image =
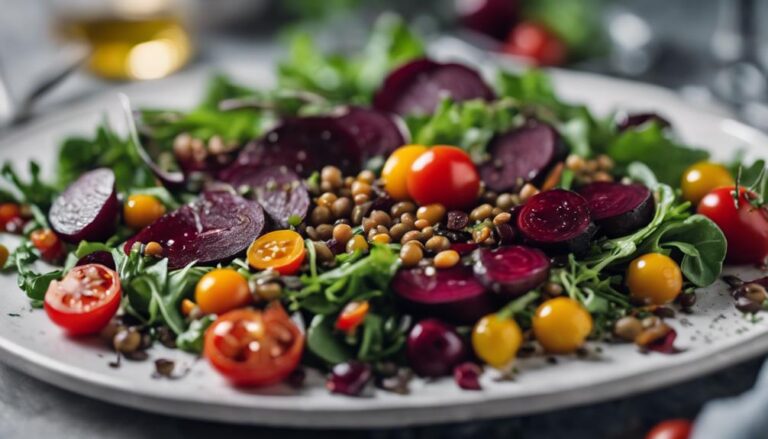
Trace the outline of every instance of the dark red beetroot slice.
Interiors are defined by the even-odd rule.
[[[587,200],[593,220],[607,236],[613,238],[621,236],[625,236],[646,225],[652,220],[655,212],[655,201],[652,193],[646,186],[639,184],[624,185],[620,183],[608,182],[595,182],[581,188],[577,191]]]
[[[567,154],[567,150],[559,135],[554,128],[544,123],[530,124],[496,137],[489,146],[490,159],[480,167],[480,174],[487,187],[498,192],[514,190],[522,186],[524,182],[539,180],[545,176],[548,169],[556,162],[564,159]]]
[[[303,181],[298,175],[284,167],[266,168],[250,165],[236,165],[224,171],[220,176],[221,180],[230,184],[237,189],[243,186],[250,187],[254,192],[256,199],[275,224],[283,228],[287,228],[289,224],[289,218],[294,216],[301,220],[305,218],[310,202],[309,194]]]
[[[392,288],[403,303],[410,311],[420,315],[439,317],[456,324],[472,324],[480,318],[496,309],[493,299],[486,291],[484,287],[474,276],[471,267],[465,266],[456,266],[450,269],[436,270],[432,268],[415,268],[399,270],[392,282]],[[428,270],[434,270],[434,274],[428,274]]]
[[[377,156],[387,156],[397,148],[406,144],[405,130],[402,122],[397,115],[373,109],[358,107],[346,107],[343,112],[338,118],[338,122],[355,137],[365,159]]]
[[[444,64],[424,58],[412,61],[394,70],[386,77],[382,86],[377,92],[374,98],[374,108],[402,115],[417,114],[428,114],[433,112],[444,97],[450,97],[457,101],[476,99],[493,100],[496,96],[476,71],[461,64],[450,63]]]
[[[474,265],[474,273],[481,283],[494,292],[510,299],[520,296],[537,287],[548,279],[550,266],[549,258],[540,250],[524,246],[516,245],[494,249],[482,248],[473,253]]]
[[[559,252],[572,252],[578,254],[586,252],[589,248],[590,241],[596,229],[591,217],[587,201],[577,193],[560,189],[556,189],[539,193],[528,200],[519,213],[517,220],[518,229],[526,241],[535,246]]]
[[[55,199],[49,213],[49,221],[53,230],[63,239],[68,242],[76,243],[83,240],[94,241],[101,241],[107,239],[114,233],[119,210],[115,187],[115,177],[112,170],[105,168],[100,168],[85,173],[67,187],[65,191]]]
[[[77,261],[75,265],[80,266],[90,264],[100,264],[105,266],[110,269],[115,270],[116,268],[115,264],[114,259],[111,253],[106,251],[95,251],[97,252],[90,253],[84,256]]]
[[[174,269],[181,268],[194,261],[203,264],[212,264],[230,259],[242,252],[260,235],[264,227],[264,212],[257,202],[245,199],[228,191],[205,191],[195,203],[183,206],[175,211],[165,215],[127,241],[123,248],[127,254],[136,242],[146,243],[153,241],[160,243],[164,250],[163,255],[169,259],[169,268]]]
[[[237,163],[270,167],[285,166],[303,177],[307,177],[327,165],[333,165],[341,169],[344,174],[355,174],[361,169],[363,158],[355,137],[333,117],[306,117],[288,119],[258,140],[247,145],[237,159]]]

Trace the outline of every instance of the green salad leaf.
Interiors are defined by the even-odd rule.
[[[208,314],[198,319],[191,321],[187,329],[179,334],[176,339],[176,346],[180,349],[184,351],[197,354],[201,354],[203,350],[205,333],[207,329],[216,319],[216,315],[212,314]]]
[[[18,201],[35,206],[46,212],[52,203],[54,198],[57,193],[56,189],[43,181],[40,175],[41,171],[40,166],[34,161],[30,161],[28,171],[29,177],[29,181],[24,181],[18,174],[11,163],[8,160],[3,166],[0,172],[2,176],[18,194],[18,198],[5,191],[0,192],[0,196],[6,201]]]

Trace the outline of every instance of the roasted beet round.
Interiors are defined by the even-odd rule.
[[[408,336],[406,348],[406,353],[410,367],[419,375],[425,377],[438,377],[448,375],[452,372],[453,368],[462,362],[467,357],[467,349],[463,340],[453,327],[437,319],[426,319],[417,323],[412,329]]]
[[[336,120],[355,137],[365,159],[378,156],[387,157],[391,152],[407,143],[405,134],[406,130],[404,124],[397,115],[373,109],[356,106],[345,107]]]
[[[473,253],[474,265],[474,272],[477,278],[491,291],[509,299],[517,297],[537,287],[547,280],[549,275],[550,263],[548,258],[541,250],[519,245],[494,249],[482,248],[477,250]]]
[[[652,192],[642,184],[625,184],[610,182],[595,182],[582,187],[578,191],[587,201],[593,220],[608,237],[612,238],[627,235],[648,224],[653,218],[655,211],[655,202]]]
[[[493,297],[486,292],[485,288],[474,276],[471,267],[463,266],[456,266],[449,269],[434,270],[434,268],[415,268],[399,270],[391,284],[395,293],[401,300],[404,306],[412,312],[426,316],[435,316],[457,324],[473,324],[481,317],[496,309]]]
[[[527,125],[494,138],[490,144],[488,150],[491,158],[479,168],[480,174],[487,187],[495,191],[500,192],[518,189],[524,182],[537,181],[544,177],[547,170],[556,162],[563,159],[567,155],[567,150],[559,135],[551,126],[541,123]]]
[[[355,174],[362,168],[363,157],[356,138],[335,117],[325,116],[313,116],[287,119],[260,139],[247,145],[240,154],[237,163],[267,167],[275,167],[284,166],[303,177],[307,177],[327,165],[333,165],[341,169],[344,174]]]
[[[590,241],[597,228],[592,221],[587,201],[577,193],[561,189],[556,189],[539,193],[528,200],[519,213],[517,220],[517,227],[524,239],[533,246],[552,250],[557,252],[582,254],[588,250]]]
[[[357,396],[361,394],[372,377],[372,372],[369,364],[353,360],[351,361],[337,364],[333,367],[330,375],[326,383],[326,387],[330,392],[350,396]]]
[[[460,64],[450,63],[443,64],[425,58],[412,61],[394,70],[386,77],[382,86],[376,93],[374,100],[374,108],[402,115],[432,113],[443,98],[447,96],[456,101],[462,101],[474,99],[492,100],[496,97],[493,92],[475,70]]]
[[[274,224],[282,228],[287,228],[291,217],[303,220],[307,213],[310,203],[310,198],[306,186],[301,178],[292,171],[283,166],[266,168],[252,165],[242,165],[238,164],[229,168],[220,174],[220,179],[238,189],[244,186],[251,189],[256,199],[272,220]]]
[[[67,187],[65,191],[55,199],[49,212],[49,221],[53,230],[63,239],[68,242],[75,243],[83,240],[94,241],[99,241],[107,239],[114,233],[119,212],[119,205],[116,194],[115,183],[115,176],[112,170],[104,168],[100,168],[85,173]]]
[[[124,246],[124,250],[127,254],[136,242],[145,243],[156,241],[163,247],[163,256],[168,258],[170,269],[181,268],[194,261],[201,264],[213,264],[231,259],[245,250],[261,233],[264,227],[264,212],[257,202],[245,199],[228,191],[204,191],[198,200],[165,215],[128,240]]]
[[[111,253],[106,251],[95,251],[97,252],[90,253],[84,256],[77,261],[75,265],[79,266],[91,264],[100,264],[115,271],[116,267],[115,264],[114,259]]]

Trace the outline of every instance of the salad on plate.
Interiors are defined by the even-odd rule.
[[[720,280],[723,263],[763,265],[768,257],[765,162],[727,164],[712,162],[707,152],[682,143],[669,120],[655,113],[594,115],[586,107],[563,102],[554,92],[547,74],[537,70],[484,77],[473,66],[429,59],[420,40],[396,17],[386,16],[378,21],[368,44],[357,55],[323,55],[306,35],[294,39],[290,57],[279,65],[275,89],[253,89],[220,75],[213,78],[201,103],[192,110],[127,108],[129,133],[117,134],[105,120],[93,137],[66,138],[60,149],[55,179],[45,180],[34,161],[23,178],[9,162],[1,169],[9,190],[0,193],[0,227],[22,239],[12,253],[0,245],[0,256],[34,306],[42,308],[52,322],[73,337],[101,336],[120,358],[132,361],[147,359],[155,342],[204,357],[211,367],[236,386],[301,385],[305,367],[325,371],[330,392],[358,396],[369,386],[406,394],[411,377],[453,377],[460,388],[477,391],[481,373],[495,374],[499,386],[516,374],[515,359],[529,356],[589,355],[606,343],[635,343],[640,355],[675,355],[676,314],[694,312],[697,290]],[[746,281],[727,276],[738,309],[752,315],[765,308],[768,278]],[[171,375],[174,365],[157,359],[156,372]]]

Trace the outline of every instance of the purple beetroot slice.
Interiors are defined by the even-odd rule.
[[[194,261],[203,264],[213,264],[231,259],[245,250],[261,233],[264,227],[264,212],[257,202],[245,199],[228,191],[204,191],[198,200],[165,215],[128,240],[124,246],[124,250],[127,254],[136,242],[147,243],[153,241],[160,243],[163,248],[163,256],[169,258],[169,268],[175,269],[181,268]]]
[[[496,249],[480,248],[473,253],[475,276],[491,291],[509,299],[518,297],[539,286],[548,279],[550,266],[549,258],[540,250],[524,246],[517,245],[506,247],[501,247]]]
[[[593,220],[608,237],[613,238],[628,235],[651,222],[655,212],[655,202],[652,192],[642,184],[632,184],[628,185],[611,182],[594,182],[579,189],[578,192],[587,200]]]
[[[452,63],[439,63],[425,58],[421,58],[410,62],[394,70],[386,77],[382,86],[376,93],[374,100],[374,108],[402,115],[419,114],[431,114],[444,97],[450,97],[456,101],[463,101],[475,99],[492,100],[496,97],[493,92],[475,70],[460,64]]]
[[[472,324],[485,315],[497,309],[492,296],[487,293],[484,287],[475,277],[471,267],[465,266],[457,266],[447,269],[436,270],[427,268],[420,268],[401,269],[395,276],[391,285],[395,293],[401,300],[406,308],[419,315],[439,317],[456,324]],[[433,275],[427,272],[433,270]]]
[[[539,193],[528,200],[519,213],[517,220],[517,227],[523,237],[530,245],[558,252],[582,254],[588,250],[591,239],[596,229],[591,217],[587,201],[580,195],[574,192],[561,189],[556,189]]]
[[[101,241],[107,239],[114,233],[119,210],[115,187],[115,176],[112,170],[105,168],[100,168],[85,173],[67,187],[65,191],[55,199],[48,215],[52,229],[67,242],[76,243],[83,240],[94,241]]]
[[[338,118],[338,122],[354,136],[366,160],[372,157],[381,156],[385,157],[395,150],[406,143],[405,128],[403,123],[397,115],[369,108],[353,106],[346,107]]]
[[[567,154],[567,150],[558,133],[551,126],[541,123],[527,125],[494,138],[488,148],[490,159],[479,168],[481,178],[488,188],[500,192],[518,189],[524,182],[537,181],[544,177],[548,169],[556,162],[564,159]]]
[[[310,203],[310,198],[305,184],[299,176],[285,167],[264,168],[251,165],[234,165],[223,172],[220,176],[221,180],[230,184],[237,189],[246,186],[252,190],[256,199],[275,224],[286,229],[289,225],[289,219],[293,217],[303,220],[306,216]]]
[[[95,251],[97,252],[90,253],[86,255],[81,258],[76,262],[75,266],[79,266],[91,264],[99,264],[104,266],[115,271],[116,267],[113,257],[111,253],[106,251]]]
[[[261,139],[252,142],[241,151],[236,163],[269,167],[284,166],[303,177],[307,177],[327,165],[332,165],[341,169],[344,174],[355,174],[362,168],[363,158],[356,139],[336,118],[323,116],[286,119],[278,126],[264,135]]]

